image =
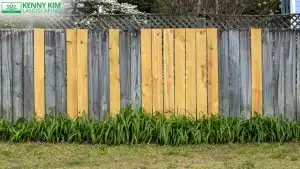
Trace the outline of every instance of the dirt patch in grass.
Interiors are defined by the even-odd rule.
[[[261,169],[282,169],[286,168],[293,169],[299,168],[300,164],[300,144],[293,143],[289,144],[250,144],[240,145],[236,144],[224,145],[179,146],[178,147],[149,145],[137,145],[115,146],[111,147],[102,145],[87,145],[65,144],[38,144],[34,143],[20,144],[16,144],[0,143],[0,156],[1,168],[41,168],[45,169],[50,168],[64,168],[97,169],[101,168],[128,169],[159,169],[178,168],[183,169],[187,168],[198,169],[237,169],[235,168],[250,169],[254,168]]]

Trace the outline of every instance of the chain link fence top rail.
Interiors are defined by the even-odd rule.
[[[300,28],[300,14],[282,15],[244,15],[240,16],[234,15],[221,15],[199,14],[171,14],[167,15],[155,14],[120,15],[45,15],[29,15],[31,14],[14,15],[0,14],[0,28],[37,28],[56,29],[79,28],[85,28],[93,30],[119,29],[124,30],[131,30],[143,28],[213,28],[236,29],[244,29],[256,27],[259,28],[282,28],[295,29]]]

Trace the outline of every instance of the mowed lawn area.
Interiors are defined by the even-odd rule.
[[[92,168],[99,169],[159,169],[178,168],[183,169],[187,168],[212,169],[225,169],[229,168],[236,169],[248,169],[255,168],[260,169],[267,168],[271,169],[300,168],[300,144],[295,143],[285,144],[250,144],[240,145],[236,144],[222,145],[180,146],[176,147],[152,145],[129,145],[115,146],[93,145],[59,144],[40,144],[34,143],[18,144],[0,143],[0,168],[41,168],[45,169],[50,168],[77,168],[88,169]]]

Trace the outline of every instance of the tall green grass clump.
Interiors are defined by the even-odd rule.
[[[0,141],[23,142],[44,142],[57,143],[61,142],[74,143],[81,143],[104,144],[112,145],[127,144],[149,144],[172,145],[201,144],[211,144],[240,143],[263,142],[294,142],[300,140],[300,123],[288,121],[280,118],[260,117],[254,117],[250,119],[238,118],[227,118],[219,116],[203,119],[197,121],[189,118],[173,116],[167,119],[163,114],[148,115],[140,111],[134,111],[129,108],[121,111],[115,118],[104,121],[98,121],[79,119],[73,121],[66,117],[62,117],[57,119],[49,117],[42,121],[20,121],[16,123],[9,123],[4,121],[0,121]]]

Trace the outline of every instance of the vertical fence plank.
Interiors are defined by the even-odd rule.
[[[118,29],[110,29],[109,32],[109,64],[110,76],[109,74],[110,80],[110,96],[109,94],[110,100],[110,112],[112,117],[116,115],[120,110],[120,45],[120,30]]]
[[[77,29],[77,68],[78,74],[77,72],[78,80],[78,116],[81,117],[87,117],[88,115],[88,30],[86,29]]]
[[[207,55],[206,36],[206,29],[196,29],[196,72],[197,80],[196,91],[197,99],[196,103],[197,107],[197,119],[207,116]]]
[[[12,55],[13,83],[13,108],[12,112],[14,113],[13,117],[13,121],[17,121],[22,118],[24,117],[23,110],[24,110],[23,103],[23,49],[22,42],[23,44],[24,31],[22,30],[13,30],[12,33],[12,42],[13,46]]]
[[[109,52],[108,35],[108,31],[104,31],[106,32],[101,33],[101,38],[100,38],[102,42],[101,45],[100,62],[99,64],[101,69],[100,70],[99,78],[101,83],[100,84],[100,98],[101,96],[100,103],[100,120],[104,120],[108,117],[109,99],[109,58],[108,56]]]
[[[23,101],[24,99],[24,117],[29,120],[33,120],[34,114],[34,68],[33,70],[34,65],[33,61],[34,56],[33,51],[34,51],[33,34],[33,30],[24,30],[23,52],[23,57],[24,63],[23,68],[24,66],[24,84],[23,88],[24,94]],[[33,98],[31,99],[26,99],[28,98]]]
[[[189,115],[189,116],[197,118],[196,117],[196,107],[197,109],[196,102],[196,83],[196,51],[195,46],[196,48],[196,41],[195,43],[196,38],[196,34],[195,29],[186,29],[186,110]]]
[[[44,75],[45,67],[45,58],[44,54],[45,48],[44,33],[44,29],[34,29],[34,83],[35,107],[36,119],[43,119],[45,115],[45,79],[45,73]]]
[[[295,64],[296,46],[296,42],[295,44],[296,38],[294,32],[295,31],[286,31],[286,47],[285,52],[286,50],[285,57],[286,60],[285,65],[285,78],[286,76],[285,83],[285,109],[284,114],[285,112],[285,117],[289,120],[294,120],[296,119],[295,112],[295,106],[296,96],[294,92],[295,88],[295,81],[296,77],[294,71],[296,69]]]
[[[3,56],[2,52],[2,48],[3,42],[5,45],[5,42],[2,41],[5,41],[4,34],[5,36],[5,32],[2,30],[0,30],[0,38],[1,36],[0,42],[0,46],[1,44],[0,49],[1,49],[0,54],[1,58],[0,56],[0,118],[4,119],[2,118],[4,118],[3,103],[3,84],[2,71],[3,69],[2,64],[3,60],[2,56]]]
[[[240,68],[241,76],[240,82],[241,84],[241,112],[243,117],[250,118],[251,116],[251,59],[250,54],[249,39],[249,35],[250,35],[248,30],[242,30],[240,33],[240,63],[242,64]]]
[[[77,34],[76,29],[67,29],[66,34],[67,48],[67,52],[66,56],[67,60],[67,113],[69,117],[73,119],[77,118],[78,99],[77,73]]]
[[[261,114],[262,112],[262,34],[261,29],[251,29],[251,55],[252,61],[251,59],[252,71],[252,111]]]
[[[209,28],[211,29],[207,29],[207,38],[208,58],[208,114],[210,115],[214,115],[214,114],[219,112],[219,108],[218,89],[218,40],[217,29],[213,28]]]
[[[122,31],[120,34],[120,76],[121,96],[121,107],[123,108],[127,106],[131,103],[131,72],[130,74],[131,69],[131,65],[130,44],[130,32],[126,31]]]
[[[55,101],[56,99],[56,106],[55,111],[57,116],[61,115],[62,113],[66,113],[67,100],[66,99],[66,51],[66,39],[65,30],[61,30],[57,29],[59,30],[55,30],[55,69],[56,73],[55,80],[56,96]]]
[[[220,111],[223,115],[227,117],[230,116],[229,105],[229,93],[230,95],[229,88],[230,90],[229,83],[229,76],[230,78],[229,69],[229,31],[227,30],[220,30],[219,51],[219,67],[220,65],[219,74],[219,107]]]
[[[12,121],[13,117],[12,112],[13,105],[12,107],[12,90],[13,92],[12,83],[13,79],[12,74],[13,74],[12,63],[12,57],[11,53],[12,49],[12,39],[11,30],[4,30],[3,29],[1,39],[2,37],[2,67],[1,65],[2,71],[2,96],[3,118],[8,121]]]
[[[46,30],[45,33],[45,52],[44,50],[45,56],[45,90],[46,98],[45,96],[46,108],[46,112],[53,113],[54,110],[55,112],[56,100],[56,91],[55,80],[56,68],[55,61],[56,63],[55,56],[55,32],[52,30]]]
[[[175,29],[175,109],[179,115],[185,115],[186,108],[185,106],[186,100],[185,91],[186,87],[185,80],[185,48],[186,34],[185,29]]]
[[[101,46],[102,44],[101,39],[101,35],[99,32],[93,31],[89,31],[89,43],[88,48],[89,46],[88,55],[89,64],[88,66],[89,70],[88,75],[89,73],[88,79],[89,77],[89,115],[90,119],[99,120],[100,120],[100,98],[101,100],[99,88],[101,82],[99,74],[101,71],[100,72],[100,67],[101,51]]]
[[[240,91],[241,93],[240,86],[240,53],[239,38],[240,40],[239,34],[239,30],[230,30],[229,33],[230,40],[229,41],[229,72],[230,76],[229,80],[230,84],[229,93],[230,104],[229,108],[230,116],[234,117],[235,116],[239,116],[241,112],[240,113],[241,108],[240,101],[241,100],[240,95],[241,97]]]
[[[273,86],[274,88],[273,81],[273,36],[272,32],[271,32],[267,29],[266,28],[263,32],[263,79],[263,92],[264,114],[267,115],[273,116],[274,115],[273,96]]]
[[[175,86],[174,82],[175,78],[174,73],[174,30],[172,29],[164,29],[164,33],[163,38],[164,38],[163,43],[164,46],[163,47],[164,51],[163,55],[164,65],[164,112],[168,114],[172,113],[175,109],[174,104],[174,98]]]
[[[299,121],[300,119],[300,53],[299,55],[300,47],[300,32],[298,29],[296,32],[297,39],[296,44],[297,42],[296,47],[297,51],[296,56],[296,71],[297,69],[296,74],[297,75],[296,78],[297,78],[296,81],[297,82],[296,87],[296,95],[297,95],[296,99],[297,111],[296,109],[297,115],[296,113],[297,121]]]
[[[279,33],[279,50],[280,48],[278,59],[279,63],[277,64],[279,65],[278,72],[279,77],[278,78],[278,116],[283,117],[284,117],[285,111],[285,67],[286,61],[285,57],[286,51],[286,47],[285,43],[287,43],[285,33],[282,31],[277,33]]]
[[[153,87],[153,111],[155,112],[157,111],[162,112],[163,110],[163,85],[162,72],[163,74],[162,67],[162,29],[152,29],[152,67]]]
[[[152,33],[151,29],[141,29],[141,59],[142,79],[142,106],[147,113],[152,113],[153,111],[153,96],[152,71],[152,58],[151,60],[152,54],[151,55],[152,49],[152,43],[151,39],[152,37]]]
[[[132,31],[130,35],[130,39],[131,43],[130,48],[131,54],[130,52],[131,58],[131,64],[130,62],[131,68],[131,73],[130,71],[131,77],[131,100],[133,108],[141,108],[141,65],[140,46],[140,35],[139,31]]]
[[[283,49],[282,45],[283,41],[282,42],[283,38],[280,32],[274,32],[274,42],[275,44],[273,45],[275,49],[274,62],[273,68],[274,70],[274,78],[273,82],[274,82],[273,86],[274,86],[273,90],[274,96],[274,100],[273,104],[274,108],[274,112],[276,116],[281,116],[283,115],[284,105],[282,94],[283,92],[282,88],[284,87],[281,82],[282,82],[282,76],[285,74],[281,73],[282,71],[282,66],[284,62],[283,54]]]

